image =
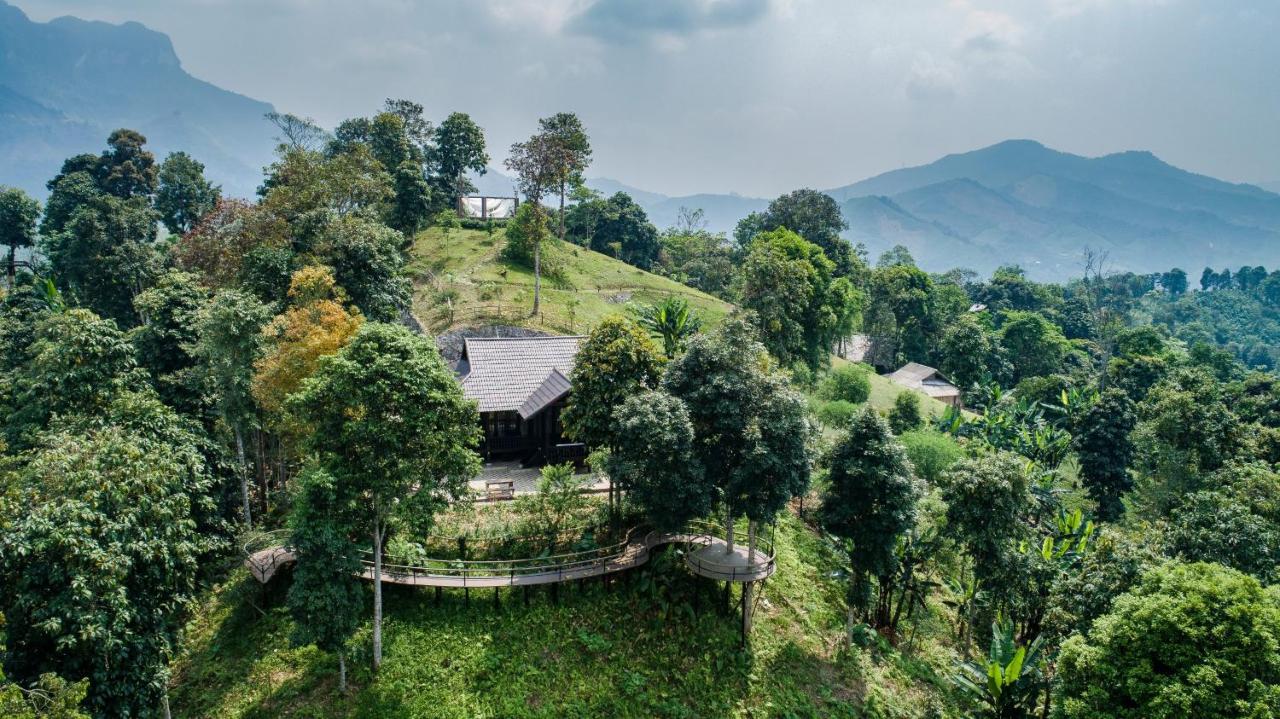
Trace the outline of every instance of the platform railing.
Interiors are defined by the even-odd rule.
[[[686,544],[685,563],[696,573],[705,577],[739,582],[759,580],[770,576],[775,568],[774,544],[762,535],[757,537],[755,554],[748,563],[719,561],[703,552],[693,551],[692,546],[704,547],[726,538],[723,527],[712,522],[694,521],[684,531],[671,533],[655,531],[646,526],[638,526],[627,531],[618,542],[590,549],[535,557],[511,559],[407,559],[384,554],[380,569],[384,579],[417,584],[430,584],[430,580],[451,580],[455,586],[466,587],[474,583],[493,587],[497,583],[516,584],[518,579],[537,576],[542,581],[563,581],[600,575],[633,567],[646,562],[650,549],[665,544]],[[263,549],[280,548],[288,551],[288,529],[257,534],[245,542],[244,551],[250,559]],[[373,577],[375,566],[372,550],[361,550],[361,562],[365,576]],[[745,549],[747,544],[736,545]]]

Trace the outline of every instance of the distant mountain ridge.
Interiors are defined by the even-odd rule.
[[[1280,262],[1280,196],[1253,185],[1231,183],[1179,169],[1146,152],[1131,151],[1091,158],[1056,151],[1030,140],[1011,140],[972,152],[950,155],[927,165],[896,170],[826,192],[841,204],[851,227],[847,238],[866,243],[873,255],[897,243],[909,247],[922,266],[933,271],[961,265],[986,273],[1000,264],[1017,263],[1039,278],[1061,279],[1079,274],[1084,248],[1106,252],[1114,269],[1148,272],[1180,266],[1193,274],[1205,266],[1275,265]],[[862,219],[868,196],[889,197],[919,231],[907,233]]]
[[[110,131],[122,126],[136,129],[148,137],[150,147],[161,159],[170,151],[185,150],[206,165],[210,174],[230,195],[250,195],[260,181],[262,167],[271,159],[273,129],[264,117],[273,106],[222,89],[189,75],[183,68],[168,37],[131,21],[119,25],[62,17],[43,23],[32,22],[20,9],[0,0],[0,183],[14,184],[42,197],[45,182],[54,175],[65,157],[82,152],[100,152]]]
[[[1205,266],[1280,265],[1280,195],[1254,185],[1232,183],[1178,169],[1148,152],[1132,151],[1092,158],[1056,151],[1032,140],[1011,140],[970,152],[949,155],[926,165],[896,170],[823,192],[836,199],[849,226],[845,239],[866,244],[872,261],[893,245],[906,245],[923,268],[935,272],[963,266],[986,274],[1002,264],[1019,264],[1037,279],[1061,280],[1080,275],[1085,249],[1106,252],[1110,269],[1152,272],[1179,266],[1195,275]],[[631,188],[615,181],[596,179],[587,183],[600,191],[628,190],[660,228],[674,223],[680,207],[704,208],[709,230],[730,233],[739,218],[767,207],[768,200],[730,195],[695,195],[676,198]]]
[[[1179,266],[1195,275],[1203,266],[1280,265],[1280,194],[1280,182],[1259,186],[1226,182],[1171,166],[1148,152],[1132,151],[1091,158],[1053,150],[1031,140],[1011,140],[974,151],[949,155],[929,164],[896,170],[825,191],[839,203],[849,226],[845,238],[866,244],[872,260],[897,243],[908,247],[922,267],[935,272],[962,266],[985,273],[1002,264],[1017,263],[1038,279],[1059,280],[1078,275],[1086,247],[1108,253],[1113,269],[1149,272]],[[39,197],[66,157],[83,152],[100,152],[110,131],[121,126],[141,130],[158,157],[183,149],[207,165],[208,175],[231,196],[251,196],[272,156],[274,130],[263,116],[273,107],[192,77],[183,68],[168,37],[131,21],[118,25],[63,17],[44,23],[32,22],[20,9],[0,0],[0,184],[18,185]],[[591,178],[587,184],[605,195],[627,191],[660,229],[675,224],[682,208],[703,210],[708,230],[730,233],[740,218],[767,207],[768,199],[711,193],[677,196],[642,190],[608,178]],[[495,170],[474,179],[481,193],[507,196],[514,192],[512,179]]]

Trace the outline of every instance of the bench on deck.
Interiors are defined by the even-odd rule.
[[[514,481],[508,480],[490,481],[486,482],[486,497],[488,501],[510,500],[514,498],[515,491],[514,486]]]

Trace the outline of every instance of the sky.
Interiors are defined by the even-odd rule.
[[[223,0],[13,0],[36,21],[67,14],[115,22],[134,20],[170,35],[184,66],[193,75],[330,126],[347,117],[373,114],[389,96],[420,101],[437,121],[453,111],[467,111],[486,132],[494,165],[499,167],[511,143],[530,136],[539,117],[568,110],[580,115],[592,139],[595,160],[587,175],[613,178],[639,188],[673,195],[724,191],[768,198],[798,187],[833,188],[882,172],[1014,138],[1036,139],[1053,148],[1090,156],[1131,149],[1149,150],[1177,166],[1233,181],[1280,181],[1280,2],[1273,0]]]

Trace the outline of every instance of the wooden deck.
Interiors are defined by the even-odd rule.
[[[768,578],[777,569],[771,547],[758,547],[754,557],[749,557],[747,548],[738,544],[732,553],[726,552],[726,541],[711,531],[674,533],[649,532],[637,538],[628,537],[624,542],[601,550],[594,556],[587,552],[564,555],[559,561],[535,560],[492,561],[487,560],[430,562],[422,566],[383,564],[382,582],[411,586],[457,588],[481,588],[541,585],[584,579],[633,569],[647,562],[653,549],[663,545],[679,544],[686,545],[685,564],[697,575],[713,579],[736,582],[751,582]],[[267,583],[280,567],[296,561],[296,555],[285,546],[272,546],[248,553],[245,563],[258,582]],[[373,580],[375,574],[372,560],[365,559],[362,578]]]

